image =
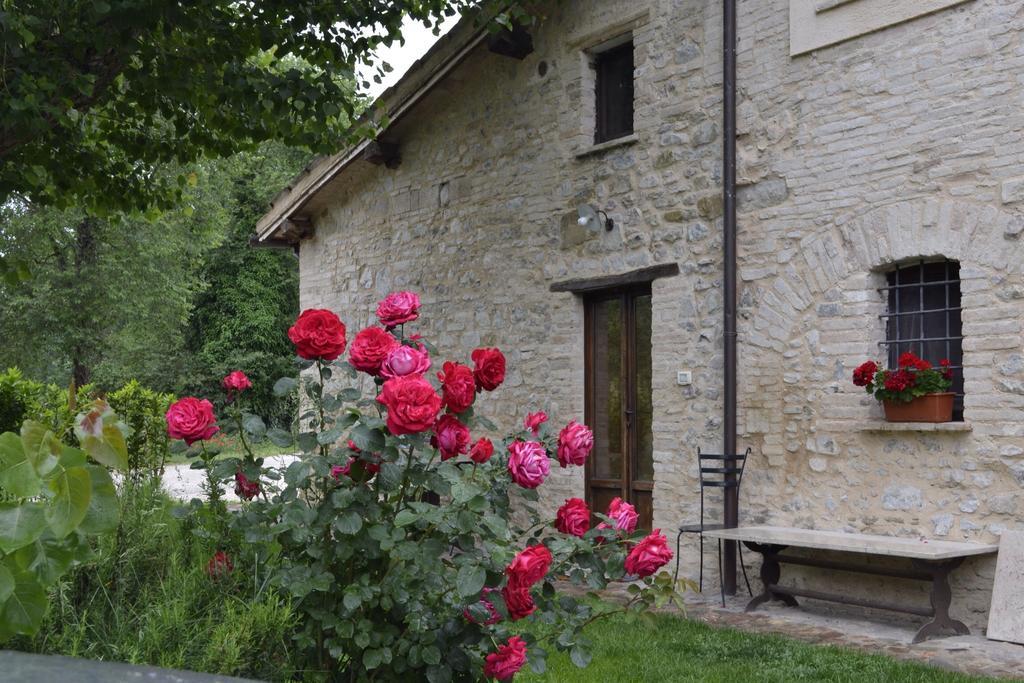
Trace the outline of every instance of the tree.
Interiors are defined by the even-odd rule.
[[[0,0],[0,203],[18,194],[38,204],[76,207],[101,218],[112,212],[174,206],[189,177],[159,172],[166,164],[189,164],[204,156],[223,157],[273,139],[319,152],[335,152],[347,136],[370,134],[371,127],[348,128],[360,106],[349,77],[358,61],[372,62],[371,52],[380,44],[400,40],[401,23],[407,16],[435,26],[442,17],[476,6],[479,0],[392,0],[388,2],[336,2],[332,0],[287,0],[184,2],[173,0]]]

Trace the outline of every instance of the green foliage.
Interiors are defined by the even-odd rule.
[[[127,463],[123,426],[105,403],[98,401],[76,419],[75,429],[83,449],[73,448],[63,443],[41,423],[27,421],[22,425],[20,435],[13,432],[0,433],[0,488],[4,501],[0,506],[0,641],[17,634],[34,634],[40,626],[47,608],[47,591],[72,565],[87,560],[92,553],[86,537],[111,531],[117,526],[118,504],[113,482],[105,468],[88,462],[90,457],[105,465],[123,468]]]
[[[131,430],[127,440],[128,452],[128,470],[131,476],[137,479],[159,476],[163,472],[164,464],[169,456],[169,444],[165,415],[168,408],[174,399],[174,395],[155,392],[142,386],[135,380],[131,380],[122,388],[110,393],[107,398],[110,405]]]
[[[381,43],[399,40],[402,21],[408,17],[433,25],[452,12],[477,5],[476,0],[397,0],[386,3],[342,3],[326,0],[310,0],[298,6],[292,0],[185,2],[165,0],[122,0],[115,2],[56,0],[52,2],[5,3],[0,19],[0,74],[4,95],[0,102],[0,203],[17,192],[47,204],[83,206],[92,215],[175,204],[190,177],[154,173],[164,163],[191,163],[204,156],[225,156],[271,139],[321,152],[335,152],[361,102],[347,75]],[[373,134],[373,125],[350,132],[349,136]]]
[[[18,430],[29,411],[34,399],[36,384],[25,379],[18,368],[10,368],[5,372],[0,374],[0,433]]]
[[[155,479],[125,489],[121,499],[121,522],[117,534],[100,537],[93,560],[74,569],[51,590],[53,605],[37,635],[12,642],[14,648],[42,653],[129,662],[274,681],[295,680],[295,668],[289,649],[296,618],[289,605],[273,591],[264,588],[263,566],[254,564],[252,555],[239,554],[235,547],[227,547],[235,569],[213,580],[204,570],[214,547],[191,532],[189,522],[175,517],[175,503],[167,498]]]

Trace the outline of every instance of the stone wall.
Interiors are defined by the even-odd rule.
[[[1023,7],[1015,0],[977,0],[802,56],[789,57],[788,1],[744,0],[739,5],[740,443],[754,447],[742,497],[743,521],[989,542],[1018,522],[1024,476],[1024,305],[1020,167],[1024,160]],[[416,289],[424,298],[423,329],[454,357],[465,358],[477,344],[498,345],[507,352],[511,372],[504,388],[481,399],[502,428],[511,428],[531,409],[546,408],[558,424],[583,415],[582,306],[571,294],[550,294],[553,281],[625,272],[656,263],[678,262],[682,274],[653,282],[655,526],[668,530],[697,513],[696,446],[714,450],[721,445],[721,4],[710,0],[560,2],[534,36],[535,52],[520,62],[479,49],[392,131],[401,144],[402,164],[395,170],[358,163],[329,185],[313,238],[301,243],[301,305],[332,307],[355,329],[370,322],[375,301],[394,288]],[[961,261],[967,432],[897,432],[878,428],[878,408],[847,380],[854,365],[878,352],[881,270],[904,258],[941,255]],[[589,149],[592,99],[585,49],[631,29],[636,47],[636,136],[626,144]],[[987,610],[994,561],[971,562],[958,574],[960,609],[977,626]],[[544,492],[552,509],[570,495],[583,496],[582,473],[558,470]],[[615,218],[613,232],[589,232],[576,225],[575,206],[590,201]],[[695,542],[684,546],[684,567],[696,575]],[[693,370],[692,386],[675,385],[676,370]]]

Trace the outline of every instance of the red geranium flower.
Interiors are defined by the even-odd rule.
[[[869,360],[857,367],[853,373],[853,383],[857,386],[863,387],[871,384],[878,369],[877,363]]]

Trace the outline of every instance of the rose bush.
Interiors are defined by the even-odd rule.
[[[636,517],[628,503],[595,515],[603,529],[590,528],[591,513],[581,499],[567,501],[554,520],[539,514],[533,505],[554,461],[565,467],[583,466],[594,444],[589,428],[573,420],[558,434],[549,433],[544,412],[532,413],[518,430],[498,442],[497,426],[478,412],[477,396],[498,389],[506,376],[505,357],[497,348],[480,348],[471,353],[472,366],[447,359],[433,375],[425,341],[405,331],[420,315],[419,297],[408,291],[387,296],[376,309],[383,328],[370,327],[358,334],[344,360],[345,326],[330,310],[304,311],[290,331],[304,377],[279,379],[274,391],[291,392],[300,384],[305,401],[296,442],[303,456],[283,469],[268,467],[247,446],[245,458],[204,462],[212,478],[233,479],[244,504],[233,516],[233,528],[260,560],[274,569],[273,582],[289,595],[303,619],[295,640],[310,666],[331,681],[452,681],[509,680],[526,665],[542,673],[549,648],[568,651],[574,663],[584,667],[591,657],[583,626],[610,611],[558,592],[560,580],[599,590],[612,581],[634,581],[626,609],[640,609],[679,598],[668,572],[655,573],[672,558],[663,535],[635,533]],[[239,429],[250,441],[266,438],[285,446],[290,435],[267,427],[235,403],[229,405]],[[179,434],[201,438],[215,422],[212,414]]]

